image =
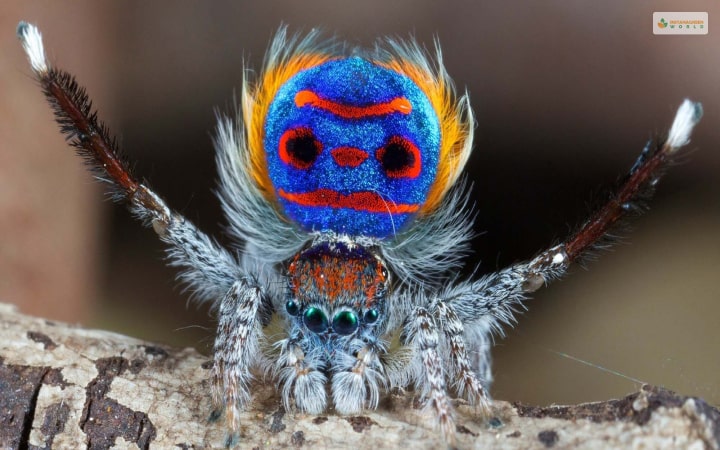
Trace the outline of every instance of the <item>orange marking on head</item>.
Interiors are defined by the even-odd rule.
[[[391,101],[364,106],[358,106],[339,103],[331,100],[321,98],[314,92],[308,90],[304,90],[297,93],[295,97],[295,103],[297,107],[301,107],[310,106],[325,110],[343,118],[350,119],[358,119],[370,116],[376,116],[385,115],[398,112],[406,115],[412,113],[412,106],[408,99],[404,97],[395,98]]]
[[[370,287],[367,292],[365,304],[365,307],[369,309],[373,307],[376,301],[376,296],[378,287],[385,286],[387,281],[386,270],[383,264],[378,261],[375,266],[374,283]]]

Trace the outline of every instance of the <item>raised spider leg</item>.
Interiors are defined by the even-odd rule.
[[[333,364],[332,388],[333,402],[337,411],[342,414],[350,414],[357,413],[365,409],[373,409],[377,407],[379,400],[380,385],[385,383],[384,368],[380,360],[379,355],[385,352],[385,348],[373,337],[364,342],[360,339],[354,339],[358,345],[350,345],[349,349],[353,354],[339,354]]]
[[[503,323],[512,323],[515,310],[526,298],[528,293],[534,292],[548,282],[563,276],[571,264],[596,249],[602,248],[612,228],[628,216],[644,209],[644,203],[651,195],[665,168],[679,149],[687,144],[692,130],[702,116],[701,104],[685,100],[678,110],[665,142],[661,145],[654,146],[647,144],[617,190],[601,208],[594,214],[566,241],[545,251],[529,262],[520,263],[483,277],[473,282],[465,282],[450,288],[440,297],[452,305],[466,328],[476,324],[501,332],[499,326]]]
[[[440,338],[437,327],[430,312],[425,307],[416,307],[408,317],[401,335],[401,343],[412,347],[415,351],[419,366],[413,375],[415,386],[420,389],[421,394],[426,400],[426,406],[434,408],[443,437],[452,446],[455,440],[455,426],[451,403],[446,390],[445,374],[442,366],[443,362],[439,352]]]
[[[435,304],[441,330],[449,340],[451,356],[464,382],[458,386],[473,388],[482,402],[486,399],[483,391],[479,391],[473,386],[477,380],[473,371],[468,367],[461,343],[462,327],[476,336],[483,336],[489,329],[502,333],[501,325],[513,323],[515,310],[521,306],[528,294],[534,292],[548,282],[563,276],[571,264],[593,249],[599,248],[611,229],[627,215],[643,209],[642,202],[650,197],[665,167],[679,148],[688,143],[691,130],[701,117],[702,110],[699,104],[686,101],[680,107],[665,143],[653,149],[649,144],[642,152],[614,195],[564,243],[550,248],[530,261],[514,265],[498,272],[487,275],[474,282],[465,282],[447,289]]]
[[[100,122],[84,89],[80,87],[69,73],[51,67],[46,60],[40,32],[32,25],[22,22],[18,26],[17,32],[30,61],[33,70],[55,114],[56,121],[69,142],[92,168],[98,179],[107,183],[115,201],[127,203],[131,212],[146,224],[151,225],[162,241],[169,244],[168,255],[171,265],[182,267],[181,278],[200,300],[218,301],[241,275],[236,259],[181,215],[173,211],[148,187],[138,182],[123,159],[106,126]]]
[[[487,330],[502,333],[501,325],[514,323],[514,315],[518,308],[523,308],[522,303],[530,293],[535,291],[544,284],[565,274],[569,265],[569,260],[563,246],[558,245],[542,253],[531,261],[514,265],[500,271],[486,275],[475,281],[462,282],[447,289],[439,295],[440,300],[450,306],[465,329],[472,332],[478,326],[483,333]]]
[[[318,414],[325,410],[327,401],[325,388],[326,378],[323,372],[325,364],[321,356],[322,344],[307,345],[313,336],[306,337],[298,330],[291,338],[280,340],[275,345],[281,350],[275,366],[275,372],[282,387],[283,404],[288,411],[291,406],[291,401],[294,397],[296,406],[302,411],[314,414]],[[309,353],[304,352],[303,348],[310,349]]]
[[[601,248],[610,230],[628,215],[636,215],[646,209],[645,203],[652,195],[658,182],[667,166],[671,164],[678,151],[689,143],[692,130],[702,117],[703,111],[701,104],[686,99],[679,107],[664,144],[649,142],[645,147],[616,191],[602,207],[586,221],[564,245],[564,250],[570,262],[574,262],[595,248]]]
[[[250,369],[257,360],[259,355],[258,340],[261,333],[261,325],[258,314],[264,303],[264,293],[255,280],[248,278],[244,278],[234,283],[222,300],[219,307],[218,330],[214,345],[213,384],[212,394],[214,406],[226,410],[226,418],[229,429],[236,433],[239,428],[239,410],[244,408],[250,400],[249,383],[251,379]]]

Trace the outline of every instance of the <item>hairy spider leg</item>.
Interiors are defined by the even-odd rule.
[[[414,373],[414,385],[419,389],[421,394],[426,400],[426,408],[431,408],[435,411],[439,427],[446,441],[452,446],[455,440],[455,422],[450,399],[447,392],[445,379],[447,375],[443,367],[443,360],[439,353],[440,344],[440,331],[431,314],[426,308],[419,306],[412,311],[405,324],[401,338],[403,342],[410,343],[414,346],[416,353],[416,362],[421,368]]]
[[[126,203],[132,213],[147,225],[151,225],[162,241],[169,245],[167,252],[170,264],[184,269],[180,277],[200,300],[216,301],[224,296],[242,271],[234,257],[180,214],[170,209],[160,197],[134,177],[119,150],[107,127],[99,119],[86,92],[69,73],[51,67],[46,60],[40,32],[35,26],[22,22],[18,26],[17,33],[30,60],[32,68],[54,112],[56,120],[69,143],[90,166],[98,179],[109,184],[113,199],[117,202]]]
[[[680,107],[664,143],[653,146],[653,142],[648,142],[615,194],[594,214],[577,231],[564,245],[568,259],[572,262],[581,258],[587,251],[602,245],[607,238],[609,230],[630,214],[639,214],[646,209],[645,203],[652,197],[656,186],[664,171],[671,163],[678,150],[689,143],[689,137],[692,130],[702,117],[703,111],[701,104],[686,99]]]

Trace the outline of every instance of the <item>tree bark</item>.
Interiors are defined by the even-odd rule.
[[[105,331],[83,329],[20,314],[10,305],[0,304],[0,449],[81,448],[222,448],[227,443],[223,420],[209,422],[210,361],[192,348],[176,349]],[[482,421],[464,401],[456,400],[458,448],[540,449],[545,448],[720,448],[720,412],[700,399],[681,396],[661,388],[647,386],[623,399],[569,406],[538,407],[494,401],[492,420]],[[377,411],[369,411],[357,416],[340,416],[331,411],[319,416],[284,411],[271,379],[260,379],[253,388],[254,398],[250,409],[243,414],[239,448],[327,448],[331,449],[440,448],[446,445],[411,393],[395,392],[387,394]]]

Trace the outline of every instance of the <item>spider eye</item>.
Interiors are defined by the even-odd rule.
[[[370,324],[374,323],[378,320],[379,316],[379,312],[375,309],[371,309],[366,311],[363,317],[363,321],[368,324]]]
[[[376,156],[389,178],[415,178],[420,175],[421,167],[421,158],[419,149],[409,140],[401,136],[392,136],[385,145],[376,151]]]
[[[315,333],[321,333],[327,331],[328,325],[328,321],[327,317],[323,311],[319,308],[315,307],[310,307],[304,312],[303,316],[303,320],[306,327],[311,331]]]
[[[292,316],[296,316],[299,312],[299,307],[298,303],[294,300],[288,300],[286,303],[286,310],[288,314]]]
[[[280,139],[279,146],[279,156],[283,162],[296,168],[304,170],[310,168],[316,160],[323,148],[321,143],[316,137],[311,129],[306,127],[299,127],[290,129],[284,132]]]
[[[348,335],[353,333],[357,329],[359,324],[357,315],[351,311],[341,311],[336,314],[333,318],[332,326],[334,331],[339,334],[344,335]]]

